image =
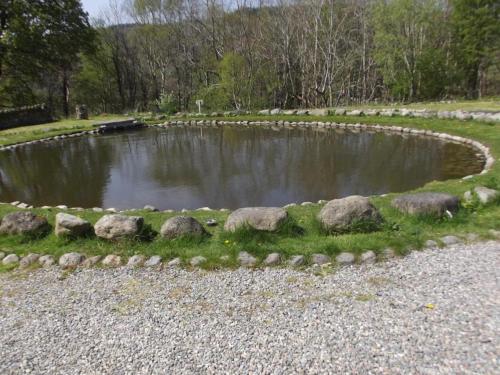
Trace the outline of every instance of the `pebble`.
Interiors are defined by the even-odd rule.
[[[33,271],[26,277],[13,277],[14,271],[0,274],[1,295],[0,324],[0,373],[66,374],[239,373],[384,374],[493,374],[498,372],[498,348],[500,344],[500,293],[498,289],[500,242],[491,241],[469,245],[462,244],[437,251],[419,251],[368,267],[342,267],[333,272],[315,274],[290,268],[239,268],[235,270],[205,271],[169,268],[161,272],[146,268],[133,271],[124,267],[103,270],[98,268],[82,269],[59,281],[57,268]]]
[[[281,255],[278,253],[270,253],[265,259],[263,263],[267,266],[273,266],[277,265],[281,263]]]
[[[144,264],[145,267],[155,267],[160,265],[161,263],[161,258],[162,257],[154,255],[156,256],[151,256]]]
[[[41,254],[31,253],[22,258],[20,261],[20,268],[25,268],[30,266],[36,263],[40,257],[40,255]]]
[[[169,267],[178,267],[182,265],[182,260],[179,258],[175,258],[171,260],[167,263],[168,268]]]
[[[39,264],[44,268],[47,268],[52,266],[56,264],[55,259],[52,255],[42,255],[38,260]]]
[[[135,255],[131,257],[130,257],[127,263],[127,267],[139,267],[143,265],[145,261],[145,256],[141,255]]]
[[[92,267],[98,264],[102,257],[100,256],[93,256],[84,260],[81,264],[82,267],[87,268]]]

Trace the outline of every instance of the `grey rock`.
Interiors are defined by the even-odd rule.
[[[371,263],[375,263],[376,259],[376,254],[372,251],[370,250],[363,253],[362,252],[360,259],[361,263],[367,264]]]
[[[472,242],[474,242],[478,240],[479,239],[479,235],[475,233],[467,233],[466,237],[467,241]]]
[[[240,264],[241,265],[247,267],[252,267],[256,265],[257,261],[257,259],[247,252],[246,251],[242,251],[238,254],[238,258],[237,258]]]
[[[158,209],[151,205],[146,205],[145,207],[144,205],[144,210],[153,212],[157,212],[158,210]]]
[[[30,206],[26,203],[20,203],[16,206],[19,208],[22,209],[26,209]]]
[[[335,115],[339,116],[343,116],[346,115],[347,112],[346,109],[342,109],[340,108],[335,110]]]
[[[241,208],[231,213],[227,219],[223,229],[234,232],[236,230],[247,225],[253,229],[267,231],[274,231],[278,230],[281,224],[287,219],[288,215],[285,209],[274,207],[249,207],[245,208]]]
[[[270,110],[269,109],[266,109],[258,111],[258,114],[261,115],[268,115],[270,114]]]
[[[127,267],[139,267],[143,265],[145,261],[145,257],[142,255],[135,255],[131,257],[130,257],[127,264]]]
[[[281,255],[278,253],[270,253],[265,259],[263,263],[267,266],[272,266],[277,265],[281,263]]]
[[[459,198],[453,195],[445,193],[429,192],[422,192],[424,193],[406,194],[402,195],[394,199],[391,203],[393,207],[404,213],[415,215],[435,215],[442,216],[448,211],[454,213],[458,211],[459,207]]]
[[[475,192],[478,198],[481,203],[486,204],[490,203],[496,200],[500,197],[500,192],[496,190],[492,189],[482,186],[478,186],[474,188],[474,192]]]
[[[68,208],[68,206],[64,205],[59,205],[55,207],[58,209],[63,210],[67,210]]]
[[[355,256],[351,253],[347,252],[343,252],[339,254],[338,254],[335,259],[336,261],[339,265],[350,265],[354,263],[355,261]]]
[[[321,265],[326,264],[331,262],[331,260],[329,256],[322,254],[312,254],[311,259],[311,263],[314,264]]]
[[[39,257],[38,261],[40,265],[44,268],[47,268],[52,266],[56,264],[55,259],[52,255],[44,255],[40,257]]]
[[[67,253],[63,255],[59,258],[59,266],[64,269],[73,268],[74,268],[81,264],[85,258],[82,254],[74,252],[70,253]]]
[[[190,262],[191,266],[196,267],[198,267],[205,263],[207,260],[205,257],[201,256],[196,256],[192,258],[191,258]]]
[[[25,211],[20,211],[6,214],[1,221],[0,228],[0,234],[23,235],[27,235],[34,236],[43,234],[48,231],[49,225],[46,218],[39,216],[34,213]]]
[[[142,229],[144,222],[143,217],[133,216],[128,216],[120,214],[116,214],[112,215],[105,215],[100,219],[97,222],[94,227],[95,232],[98,237],[110,240],[118,240],[128,238],[130,239],[138,236]]]
[[[2,263],[3,265],[7,265],[20,262],[19,261],[19,257],[15,254],[9,254],[2,259]]]
[[[385,259],[390,259],[395,257],[396,255],[395,251],[394,250],[390,248],[387,248],[382,251],[382,257]]]
[[[91,209],[95,212],[102,212],[104,211],[103,208],[97,207],[95,207]]]
[[[295,267],[301,266],[305,264],[305,257],[302,255],[294,255],[289,259],[288,264]]]
[[[102,265],[108,267],[119,267],[121,264],[122,263],[121,258],[120,256],[112,254],[110,254],[105,257],[102,262]]]
[[[318,109],[313,109],[309,110],[309,114],[313,116],[327,116],[329,113],[328,109],[324,108],[320,108]]]
[[[81,267],[88,268],[96,266],[98,264],[102,257],[100,256],[93,256],[86,259],[81,263]]]
[[[492,236],[500,239],[500,230],[490,229],[489,232]]]
[[[40,254],[32,253],[30,253],[22,258],[20,261],[20,268],[25,268],[30,266],[36,263],[40,257]]]
[[[177,257],[169,261],[167,264],[168,267],[178,267],[182,265],[182,261],[181,259]]]
[[[462,241],[457,237],[452,235],[448,235],[441,238],[440,237],[441,243],[442,241],[444,245],[449,246],[461,243]]]
[[[160,265],[161,265],[161,257],[156,255],[152,256],[144,263],[145,268],[146,267],[156,267]]]
[[[361,110],[354,110],[346,112],[346,115],[349,116],[360,116],[364,115],[364,112]]]
[[[271,115],[277,115],[281,113],[281,109],[277,108],[273,109],[270,112]]]
[[[372,205],[368,198],[360,196],[350,196],[345,198],[329,201],[321,210],[318,216],[318,219],[325,230],[333,232],[345,232],[351,230],[353,224],[361,222],[367,223],[378,224],[382,222],[382,217],[374,205]]]
[[[438,243],[436,241],[432,240],[427,240],[425,243],[425,247],[428,248],[433,249],[431,248],[436,248],[438,247]]]
[[[162,238],[172,239],[183,236],[202,236],[207,234],[207,233],[201,224],[197,220],[192,217],[186,216],[176,216],[168,219],[162,226],[160,231]]]
[[[65,213],[57,213],[55,220],[55,234],[59,237],[63,236],[70,237],[75,237],[84,236],[90,233],[92,228],[91,223],[79,217]]]

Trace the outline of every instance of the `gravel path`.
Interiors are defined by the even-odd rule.
[[[299,373],[484,374],[494,374],[500,367],[500,242],[488,242],[413,253],[407,257],[375,265],[349,267],[319,275],[287,269],[245,270],[214,272],[175,270],[80,270],[64,278],[58,269],[22,273],[14,272],[0,275],[0,373],[72,374],[231,373],[273,373],[280,374]]]

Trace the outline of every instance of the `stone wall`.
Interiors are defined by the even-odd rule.
[[[39,105],[29,106],[24,107],[2,110],[0,110],[0,130],[18,127],[28,125],[33,125],[45,123],[53,121],[53,119],[47,107],[43,104]]]

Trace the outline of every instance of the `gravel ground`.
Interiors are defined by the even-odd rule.
[[[446,249],[415,252],[404,258],[373,265],[348,267],[332,272],[324,270],[320,274],[289,269],[240,270],[215,272],[176,270],[83,270],[67,275],[57,269],[36,271],[28,273],[12,272],[0,276],[0,373],[73,374],[232,373],[311,373],[471,374],[494,374],[500,367],[500,241],[471,245],[456,245]]]

